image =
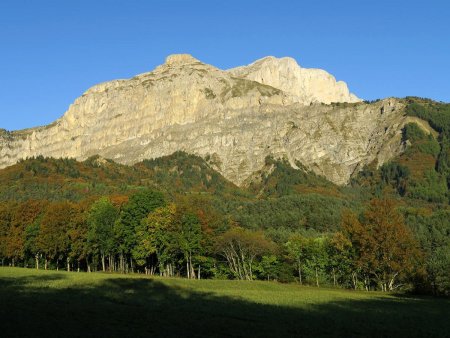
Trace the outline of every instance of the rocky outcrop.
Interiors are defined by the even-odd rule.
[[[259,60],[247,66],[239,67],[228,71],[235,76],[255,81],[275,87],[295,96],[297,102],[308,104],[315,102],[319,102],[329,104],[333,102],[359,102],[362,100],[350,93],[345,82],[336,80],[332,75],[321,69],[309,69],[300,67],[294,59],[289,57],[277,58],[270,56]]]
[[[71,105],[63,117],[48,126],[12,132],[0,131],[0,167],[8,166],[23,158],[40,155],[56,157],[72,157],[81,160],[96,154],[128,165],[145,159],[160,157],[181,150],[201,156],[228,179],[240,185],[254,172],[262,168],[266,156],[286,157],[295,168],[297,162],[339,184],[345,184],[354,172],[374,161],[380,164],[403,151],[400,132],[406,120],[401,101],[388,99],[370,105],[362,102],[333,104],[319,103],[331,101],[358,101],[355,97],[337,89],[343,87],[337,83],[336,88],[316,93],[304,82],[301,88],[309,88],[302,94],[296,83],[289,86],[289,80],[259,79],[254,67],[224,71],[201,62],[189,55],[182,54],[168,57],[165,63],[151,72],[142,74],[128,80],[118,80],[100,84],[89,89]],[[280,69],[279,74],[286,74],[286,69]]]

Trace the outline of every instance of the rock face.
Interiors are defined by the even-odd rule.
[[[239,67],[228,71],[235,76],[255,81],[275,87],[280,89],[287,93],[294,95],[297,101],[306,104],[317,102],[329,104],[333,102],[360,102],[361,100],[354,95],[350,93],[345,82],[336,80],[332,75],[321,69],[311,69],[301,68],[293,58],[287,57],[282,58],[266,57],[255,62],[247,66]]]
[[[347,86],[323,71],[301,69],[293,59],[265,58],[249,66],[224,71],[203,63],[189,55],[182,54],[168,57],[165,63],[151,72],[142,74],[128,80],[118,80],[100,84],[89,89],[71,105],[63,117],[48,126],[12,132],[0,131],[0,167],[11,165],[23,158],[41,155],[55,157],[71,157],[82,160],[96,154],[128,165],[145,159],[160,157],[181,150],[201,156],[227,178],[241,186],[250,175],[263,167],[266,156],[286,157],[295,168],[298,162],[338,184],[345,184],[351,176],[366,164],[376,161],[379,165],[403,151],[401,129],[407,120],[403,113],[403,103],[394,99],[388,99],[372,104],[363,103],[348,91]],[[326,104],[330,102],[356,102],[352,103]]]

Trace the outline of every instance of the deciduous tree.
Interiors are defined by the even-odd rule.
[[[263,254],[268,253],[273,250],[273,243],[266,239],[263,233],[259,231],[255,232],[238,227],[233,227],[218,238],[216,244],[217,252],[223,256],[227,260],[230,270],[235,277],[242,280],[253,280],[253,267],[256,259],[260,258]]]
[[[169,205],[157,208],[152,212],[141,223],[137,228],[137,243],[133,250],[133,256],[140,265],[146,265],[146,271],[154,272],[154,266],[147,267],[148,259],[152,254],[155,254],[159,265],[159,271],[161,275],[172,275],[173,273],[171,266],[167,266],[170,262],[173,255],[175,238],[174,228],[176,208],[175,204],[167,204]]]
[[[344,232],[356,250],[357,264],[369,277],[374,279],[383,291],[392,290],[396,287],[400,277],[414,268],[415,260],[419,257],[418,246],[410,231],[406,226],[402,216],[396,209],[393,201],[386,199],[373,199],[370,204],[364,215],[364,219],[362,223],[353,215],[348,215],[343,221]]]
[[[43,216],[40,226],[39,234],[36,239],[37,248],[44,254],[45,260],[45,269],[47,269],[49,260],[56,259],[56,267],[59,268],[59,262],[63,257],[67,257],[70,246],[70,239],[67,231],[70,229],[72,220],[75,217],[76,209],[72,203],[68,202],[55,202],[49,204]]]
[[[106,271],[105,257],[109,255],[109,266],[111,270],[112,262],[111,255],[113,255],[115,251],[114,231],[113,231],[115,223],[118,217],[118,211],[107,198],[101,198],[93,204],[89,212],[88,219],[88,231],[87,238],[89,246],[93,254],[100,254],[102,266],[102,270]]]

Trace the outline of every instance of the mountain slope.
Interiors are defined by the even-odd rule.
[[[177,152],[169,156],[141,162],[131,166],[122,165],[97,156],[92,157],[83,162],[79,162],[72,159],[59,159],[39,157],[21,161],[15,165],[0,170],[0,201],[24,201],[29,199],[38,200],[66,200],[77,201],[85,199],[97,198],[103,195],[125,195],[142,188],[149,188],[161,190],[169,194],[184,193],[200,193],[219,194],[223,196],[227,194],[242,194],[242,191],[215,171],[201,158],[181,152]]]

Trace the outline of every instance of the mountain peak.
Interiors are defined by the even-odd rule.
[[[173,54],[171,55],[170,55],[166,58],[165,63],[167,65],[179,65],[200,62],[200,61],[189,54]]]
[[[324,70],[311,68],[311,69],[301,67],[294,58],[286,57],[279,58],[271,56],[267,56],[248,65],[234,68],[227,71],[234,76],[251,80],[280,89],[296,97],[297,101],[307,104],[314,102],[321,102],[327,104],[334,102],[358,102],[362,100],[350,92],[345,82],[336,80],[333,76]]]
[[[250,65],[265,63],[290,63],[296,65],[298,68],[299,66],[297,62],[294,58],[290,57],[279,57],[271,56],[267,56],[257,60]]]

